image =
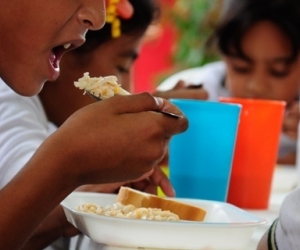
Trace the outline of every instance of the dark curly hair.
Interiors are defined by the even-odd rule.
[[[247,60],[248,59],[241,47],[241,43],[245,33],[255,24],[261,21],[269,21],[276,25],[284,34],[290,43],[291,47],[291,53],[290,60],[293,61],[297,58],[300,48],[300,0],[231,0],[225,11],[210,40],[209,44],[214,43],[222,54],[230,56],[236,56]]]

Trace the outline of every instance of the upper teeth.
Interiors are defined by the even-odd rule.
[[[62,46],[66,49],[68,49],[71,45],[71,43],[67,43],[69,44],[65,44]]]

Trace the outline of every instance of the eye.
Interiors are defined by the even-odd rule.
[[[122,74],[125,73],[129,73],[130,70],[126,68],[119,65],[117,67],[118,71]]]
[[[275,70],[270,70],[270,74],[275,77],[279,78],[283,78],[289,75],[290,71],[288,70],[281,71]]]

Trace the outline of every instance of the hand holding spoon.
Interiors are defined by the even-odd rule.
[[[101,77],[95,77],[91,78],[88,73],[84,73],[84,76],[81,78],[76,82],[74,82],[74,85],[80,89],[82,89],[90,96],[96,100],[99,101],[109,98],[115,95],[130,95],[130,93],[123,89],[117,82],[117,77],[113,76]],[[182,118],[182,115],[178,115],[167,111],[163,111],[159,110],[161,111],[155,111],[161,113],[170,117],[178,119],[178,118]]]

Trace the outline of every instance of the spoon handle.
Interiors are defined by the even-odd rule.
[[[183,116],[179,115],[166,111],[157,111],[155,112],[161,113],[170,117],[177,119],[182,118],[182,117]],[[85,92],[91,97],[98,101],[99,101],[103,100],[101,98],[96,96],[88,91]]]
[[[179,119],[179,118],[183,118],[182,115],[178,115],[167,111],[156,111],[158,112],[168,116],[172,118]]]

